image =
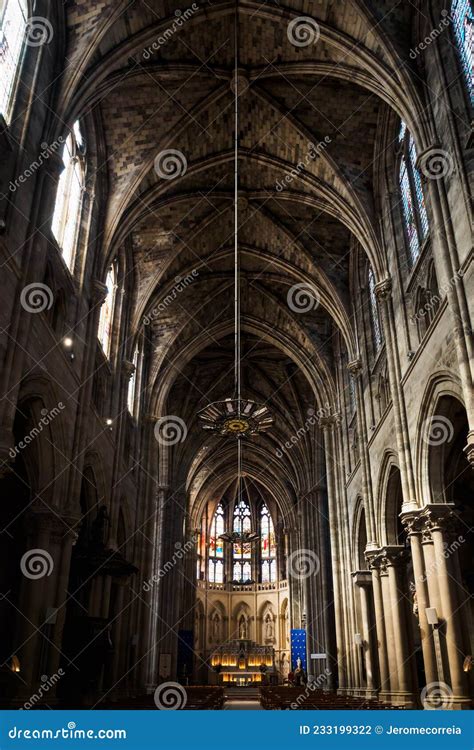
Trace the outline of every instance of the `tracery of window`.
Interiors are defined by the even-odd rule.
[[[66,263],[70,269],[72,268],[81,212],[84,177],[84,144],[78,120],[76,121],[66,140],[62,154],[63,168],[58,183],[56,198],[51,228]]]
[[[377,353],[380,349],[383,341],[382,336],[379,315],[377,301],[375,291],[375,279],[372,268],[369,266],[368,277],[368,284],[370,304],[371,319],[372,325],[374,346]]]
[[[0,26],[0,112],[8,124],[13,108],[13,102],[24,39],[27,17],[27,8],[25,0],[6,0],[1,13]]]
[[[107,273],[106,282],[107,291],[105,300],[102,305],[99,319],[98,338],[102,348],[107,357],[110,357],[111,338],[116,287],[116,275],[115,264],[113,264]]]
[[[424,196],[419,172],[416,166],[417,156],[415,144],[413,138],[407,129],[406,124],[402,121],[399,133],[399,142],[401,151],[399,169],[399,185],[402,203],[404,226],[411,264],[415,262],[419,254],[421,246],[427,235],[429,227]]]
[[[238,542],[233,545],[233,579],[235,582],[242,583],[250,582],[252,578],[252,568],[251,564],[252,558],[252,551],[250,543],[246,543]],[[233,520],[233,531],[240,533],[251,530],[251,517],[250,506],[246,500],[240,499],[235,506]]]
[[[133,417],[136,411],[135,406],[136,389],[137,379],[137,373],[139,357],[139,349],[138,344],[135,348],[132,362],[134,367],[132,374],[130,378],[128,386],[127,403],[128,410]]]
[[[261,569],[261,583],[272,582],[276,581],[277,575],[276,550],[276,543],[273,522],[269,511],[266,505],[263,505],[260,514],[260,532],[261,536],[260,545]]]
[[[211,523],[209,538],[208,571],[208,581],[214,583],[223,583],[224,577],[224,563],[223,559],[224,555],[223,540],[219,538],[224,532],[224,510],[222,504],[219,503],[216,510]]]
[[[472,104],[474,104],[474,16],[470,0],[453,0],[451,8],[451,12],[454,34],[456,40],[459,58],[469,97]]]

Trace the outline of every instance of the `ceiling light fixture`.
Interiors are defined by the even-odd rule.
[[[239,70],[238,59],[238,0],[236,0],[235,13],[235,62],[231,88],[234,94],[234,256],[234,397],[211,403],[197,413],[203,424],[203,428],[225,436],[240,438],[251,436],[268,430],[274,421],[268,406],[241,397],[241,310],[240,265],[238,233],[239,223],[239,184],[238,161],[239,137],[239,91],[244,92],[248,87],[248,80],[243,72]]]

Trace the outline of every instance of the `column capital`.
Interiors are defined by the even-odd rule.
[[[318,423],[320,428],[324,430],[330,429],[330,428],[339,426],[341,421],[341,417],[340,413],[335,413],[333,414],[319,417]]]
[[[107,296],[108,290],[107,285],[98,279],[94,279],[92,283],[92,300],[94,304],[98,304],[102,305],[105,300]]]
[[[455,507],[453,503],[439,503],[437,504],[430,504],[421,509],[419,515],[423,537],[423,541],[431,541],[431,536],[433,531],[441,531],[448,534],[454,533],[458,524],[458,517],[455,511]]]
[[[467,443],[463,450],[466,456],[466,458],[470,465],[474,471],[474,430],[468,431]]]
[[[358,357],[353,360],[347,363],[347,369],[352,375],[357,376],[361,374],[362,370],[362,362],[360,357]]]
[[[359,570],[351,573],[355,585],[359,587],[366,587],[371,586],[372,582],[372,570]]]
[[[134,363],[127,360],[123,360],[122,365],[122,370],[124,374],[127,379],[130,379],[136,369]]]
[[[392,281],[390,277],[386,277],[386,278],[379,282],[375,284],[374,291],[378,299],[384,301],[391,297],[392,289]]]
[[[420,518],[420,508],[403,511],[400,514],[400,518],[403,525],[409,537],[415,535],[420,535],[422,531],[423,522]]]

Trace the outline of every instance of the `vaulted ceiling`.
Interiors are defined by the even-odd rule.
[[[245,395],[269,404],[275,416],[275,428],[249,445],[244,457],[246,471],[278,491],[304,489],[303,470],[312,460],[310,440],[303,439],[278,462],[274,452],[302,426],[310,410],[325,402],[337,405],[333,345],[335,332],[340,330],[351,357],[357,352],[350,297],[351,252],[358,244],[369,256],[378,279],[385,275],[374,192],[380,131],[390,105],[409,122],[418,93],[408,47],[413,10],[411,2],[348,0],[295,0],[256,2],[241,0],[238,4],[240,246],[242,282],[243,378]],[[67,65],[56,107],[68,121],[90,113],[101,133],[102,149],[97,166],[107,188],[103,232],[103,267],[118,253],[129,253],[133,260],[133,331],[138,330],[145,315],[151,316],[152,355],[148,370],[151,413],[180,415],[188,426],[188,439],[177,447],[180,465],[197,492],[214,475],[234,472],[234,449],[200,431],[195,415],[205,404],[233,393],[233,92],[235,1],[217,0],[193,4],[176,0],[120,1],[77,0],[68,4]],[[292,301],[299,283],[316,290],[317,303],[304,313]],[[176,176],[163,175],[163,151],[179,151]],[[304,15],[305,33],[314,34],[308,45],[290,23]],[[181,278],[193,278],[170,302],[165,302]],[[310,144],[324,143],[317,158],[310,157]]]

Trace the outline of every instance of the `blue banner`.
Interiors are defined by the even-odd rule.
[[[263,746],[269,750],[287,750],[291,748],[362,748],[391,748],[441,750],[472,749],[473,727],[473,714],[468,711],[291,711],[244,711],[245,717],[238,711],[156,711],[70,711],[44,710],[0,711],[0,750],[10,750],[14,748],[35,747],[56,750],[79,748],[117,748],[125,750],[207,750],[214,744],[212,737],[218,737],[223,750],[241,750],[244,746],[252,750]]]
[[[295,668],[296,670],[298,657],[301,659],[301,665],[305,672],[307,672],[306,640],[306,629],[291,629],[290,634],[291,656],[291,668],[294,673]]]

